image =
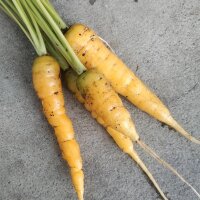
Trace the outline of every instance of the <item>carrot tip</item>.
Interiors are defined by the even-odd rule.
[[[135,150],[131,150],[133,151],[128,154],[132,157],[132,158],[140,167],[143,171],[149,178],[159,193],[164,200],[168,200],[168,199],[165,195],[156,181],[153,176],[144,163],[140,158]]]
[[[152,149],[142,141],[140,140],[138,140],[137,143],[141,146],[143,150],[156,160],[166,168],[169,170],[175,175],[184,183],[194,192],[199,199],[200,199],[200,195],[194,187],[184,179],[184,177],[178,173],[176,169],[174,168],[168,163],[164,160],[159,157],[153,150],[154,149]]]
[[[173,128],[183,136],[192,142],[198,144],[200,144],[200,140],[194,137],[181,127],[176,121],[177,120],[175,120],[170,116],[168,119],[168,120],[167,124]]]

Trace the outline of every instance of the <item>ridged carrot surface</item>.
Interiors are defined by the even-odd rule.
[[[133,142],[139,142],[140,138],[136,131],[134,123],[131,118],[130,114],[124,106],[120,98],[116,92],[115,92],[110,84],[106,79],[104,75],[99,73],[94,70],[89,70],[83,74],[79,77],[72,71],[67,72],[65,77],[67,84],[68,88],[74,93],[80,102],[84,104],[87,110],[91,112],[92,116],[103,126],[114,140],[118,146],[134,160],[137,162],[137,163],[147,175],[150,179],[163,198],[163,199],[168,200],[164,194],[150,172],[149,171],[134,149]]]
[[[200,144],[200,141],[193,137],[182,128],[173,118],[170,113],[168,109],[150,89],[130,70],[122,60],[107,47],[99,36],[91,29],[81,24],[75,24],[66,32],[65,36],[67,40],[74,50],[77,55],[81,61],[88,69],[95,68],[107,78],[111,83],[116,92],[117,92],[125,97],[137,107],[155,118],[160,121],[174,128],[184,136],[190,140],[196,143]]]
[[[49,56],[43,56],[37,58],[34,62],[32,71],[33,81],[34,87],[42,103],[44,113],[50,125],[54,128],[56,137],[61,150],[63,158],[67,161],[68,165],[69,165],[73,183],[78,195],[79,200],[83,200],[84,186],[84,175],[82,169],[82,161],[79,146],[74,137],[74,132],[71,120],[66,114],[66,111],[64,105],[64,101],[61,83],[60,76],[60,68],[56,60]]]
[[[90,70],[91,71],[86,72],[78,79],[77,84],[79,90],[81,94],[84,98],[85,106],[88,110],[92,112],[92,116],[96,118],[98,122],[106,128],[114,129],[119,132],[123,133],[134,141],[137,141],[139,137],[136,131],[135,126],[128,111],[124,106],[121,100],[108,81],[104,77],[103,75]]]

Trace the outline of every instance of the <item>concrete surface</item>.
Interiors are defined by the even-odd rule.
[[[200,0],[138,0],[138,2],[131,0],[124,1],[120,0],[53,0],[54,4],[66,22],[71,24],[75,22],[82,22],[94,28],[102,37],[106,39],[117,52],[136,73],[152,88],[171,110],[174,116],[195,136],[200,138],[200,29]],[[41,106],[32,87],[31,72],[31,65],[35,55],[34,50],[16,25],[12,22],[1,12],[0,17],[0,111],[0,200],[75,200],[76,196],[72,186],[68,169],[61,157],[57,144],[53,135],[53,131],[46,121],[41,111]],[[69,114],[74,122],[76,137],[80,144],[84,160],[85,180],[85,200],[154,200],[160,198],[136,164],[119,150],[103,128],[94,121],[91,117],[69,92],[65,90],[66,102]],[[143,139],[165,159],[181,172],[196,189],[200,192],[200,148],[185,139],[140,111],[134,108],[131,104],[124,100],[125,104],[131,113],[135,121],[137,129]],[[185,185],[137,148],[141,156],[157,179],[163,190],[171,200],[193,200],[198,199]]]

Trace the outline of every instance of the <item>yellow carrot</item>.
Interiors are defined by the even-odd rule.
[[[84,186],[84,177],[82,169],[82,161],[79,146],[74,137],[74,132],[71,120],[69,118],[66,114],[62,89],[60,77],[60,68],[56,60],[49,56],[43,56],[38,58],[34,61],[33,68],[33,84],[38,96],[42,102],[43,108],[44,113],[48,121],[55,130],[55,134],[61,150],[63,158],[67,161],[71,169],[71,174],[73,183],[78,195],[79,200],[83,200]]]
[[[82,65],[78,59],[73,57],[73,52],[71,52],[71,49],[59,43],[57,43],[57,39],[55,31],[50,26],[49,28],[41,15],[41,13],[37,13],[37,19],[34,19],[35,14],[31,9],[35,5],[36,1],[5,1],[0,0],[0,8],[16,22],[25,34],[32,44],[36,51],[38,55],[34,62],[32,70],[33,82],[36,92],[42,103],[44,113],[50,125],[54,128],[56,137],[59,145],[62,152],[63,157],[69,165],[73,183],[78,195],[79,200],[83,200],[84,186],[84,175],[82,169],[82,161],[79,146],[74,137],[74,132],[71,120],[69,118],[66,113],[64,105],[64,100],[61,83],[60,76],[60,67],[57,61],[53,57],[47,56],[47,49],[38,24],[36,23],[38,18],[41,24],[45,27],[44,33],[49,33],[53,38],[53,42],[57,44],[56,46],[63,50],[63,56],[57,53],[55,54],[58,59],[62,64],[61,68],[65,69],[68,67],[67,63],[64,57],[70,58],[72,64],[74,64],[74,68],[78,71],[83,71]],[[48,49],[49,49],[54,53],[53,45],[48,43],[48,40],[46,40]],[[49,20],[52,24],[53,19],[49,16]],[[61,32],[60,33],[63,37],[65,42],[65,39]],[[36,2],[41,3],[41,0]]]
[[[168,109],[150,89],[144,85],[144,83],[124,64],[122,60],[115,55],[111,50],[107,48],[103,41],[99,37],[93,30],[81,24],[75,24],[66,32],[65,36],[67,40],[72,47],[79,58],[84,65],[89,69],[93,68],[97,69],[101,73],[105,75],[105,76],[111,83],[116,92],[117,92],[125,97],[137,107],[155,118],[160,121],[170,126],[176,130],[185,137],[193,142],[200,144],[199,140],[193,137],[182,128],[173,118]]]
[[[131,118],[129,113],[123,105],[121,100],[110,84],[105,78],[104,76],[93,69],[94,70],[89,70],[80,76],[71,70],[68,70],[65,74],[65,78],[68,89],[73,92],[79,101],[84,104],[86,109],[91,112],[92,116],[102,125],[104,126],[107,131],[114,140],[121,150],[128,154],[141,168],[147,175],[163,198],[163,199],[167,199],[167,198],[162,191],[150,172],[140,158],[134,148],[132,141],[140,145],[146,152],[174,174],[184,183],[200,198],[200,194],[194,189],[192,185],[185,180],[172,166],[162,159],[149,147],[141,140],[135,129],[134,123]]]
[[[132,141],[137,142],[139,141],[139,136],[136,131],[134,123],[131,118],[129,113],[123,105],[121,100],[110,84],[103,75],[98,73],[94,70],[88,70],[79,77],[72,71],[68,71],[65,75],[66,82],[68,87],[85,106],[87,110],[89,110],[94,118],[102,125],[106,128],[107,131],[114,140],[119,147],[121,149],[131,157],[141,168],[145,172],[152,182],[162,197],[167,200],[167,198],[160,188],[150,172],[142,161],[139,157],[136,151],[134,150]],[[77,81],[77,87],[75,86]]]

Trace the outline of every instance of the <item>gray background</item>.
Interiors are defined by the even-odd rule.
[[[66,22],[70,24],[77,22],[82,22],[95,29],[101,36],[107,40],[117,53],[135,72],[138,67],[136,74],[152,88],[171,110],[176,119],[182,123],[194,136],[200,138],[200,25],[200,0],[194,0],[140,0],[136,2],[132,0],[79,0],[53,0],[54,4]],[[41,105],[33,89],[31,77],[31,65],[36,55],[28,41],[15,24],[10,21],[1,11],[0,16],[0,111],[0,200],[62,200],[66,199],[75,200],[76,196],[72,186],[68,168],[62,158],[51,128],[46,121],[41,111]],[[154,200],[160,198],[136,164],[127,156],[120,151],[106,132],[75,99],[69,92],[64,89],[68,113],[73,121],[76,132],[76,137],[80,144],[84,161],[85,181],[85,200]],[[190,183],[200,192],[200,147],[189,142],[175,132],[170,130],[140,111],[124,100],[125,104],[131,113],[142,139],[183,174]],[[176,178],[137,148],[139,153],[170,199],[177,200],[192,200],[197,199],[190,190]]]

